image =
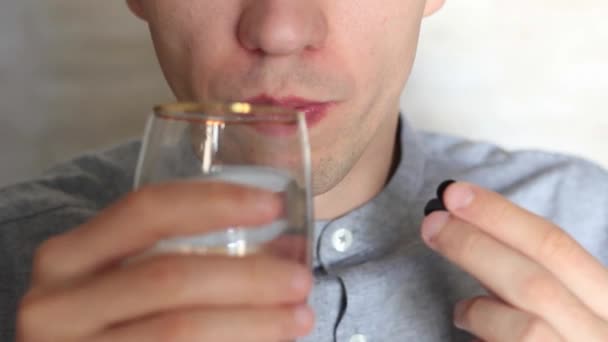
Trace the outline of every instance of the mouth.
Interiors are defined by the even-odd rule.
[[[305,116],[307,125],[309,129],[320,123],[327,115],[330,108],[335,103],[331,102],[323,102],[307,100],[299,97],[292,96],[280,98],[276,98],[266,95],[260,95],[255,97],[247,99],[245,101],[254,105],[266,105],[280,107],[297,111],[303,113]]]

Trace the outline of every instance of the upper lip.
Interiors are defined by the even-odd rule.
[[[290,96],[278,98],[263,94],[247,99],[246,102],[256,105],[269,105],[278,106],[291,109],[304,109],[309,107],[316,106],[325,105],[330,102],[308,100],[300,97],[294,96]]]

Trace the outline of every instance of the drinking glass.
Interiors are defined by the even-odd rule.
[[[264,189],[279,194],[283,201],[283,214],[270,224],[252,227],[235,226],[212,232],[193,236],[178,236],[158,242],[139,257],[162,253],[210,254],[241,257],[257,253],[265,253],[284,258],[288,258],[309,266],[311,262],[312,209],[311,190],[310,151],[305,117],[302,113],[284,108],[237,103],[180,103],[157,106],[148,121],[135,176],[135,188],[150,184],[178,180],[189,180],[199,182],[224,182]],[[240,209],[234,208],[235,214]]]

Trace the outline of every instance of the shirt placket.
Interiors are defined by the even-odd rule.
[[[349,217],[330,222],[325,228],[319,240],[319,260],[322,266],[328,274],[335,276],[340,282],[342,286],[342,306],[341,311],[334,326],[334,340],[337,342],[367,342],[367,336],[361,331],[356,326],[349,318],[350,315],[346,314],[349,309],[349,295],[357,290],[351,286],[350,282],[345,281],[342,271],[343,267],[356,268],[357,264],[349,264],[348,261],[356,258],[363,248],[361,239],[358,239],[362,233],[362,227],[356,223],[356,217]]]

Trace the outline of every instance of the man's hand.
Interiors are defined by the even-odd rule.
[[[141,252],[162,238],[200,233],[235,225],[251,226],[271,222],[282,211],[281,202],[275,195],[259,190],[220,183],[183,182],[148,187],[133,193],[101,213],[97,217],[70,232],[51,239],[41,246],[35,258],[31,289],[24,298],[19,311],[17,333],[19,342],[60,341],[64,342],[191,341],[284,341],[304,335],[312,328],[312,311],[304,304],[312,285],[312,274],[302,265],[261,255],[244,258],[209,256],[158,256],[127,264],[123,260]]]
[[[463,300],[455,308],[455,324],[488,342],[517,341],[544,341],[593,342],[608,341],[608,270],[562,230],[551,223],[511,203],[500,195],[470,184],[456,183],[448,187],[444,195],[444,201],[449,212],[435,212],[425,219],[422,230],[422,237],[429,246],[479,280],[493,295]]]

